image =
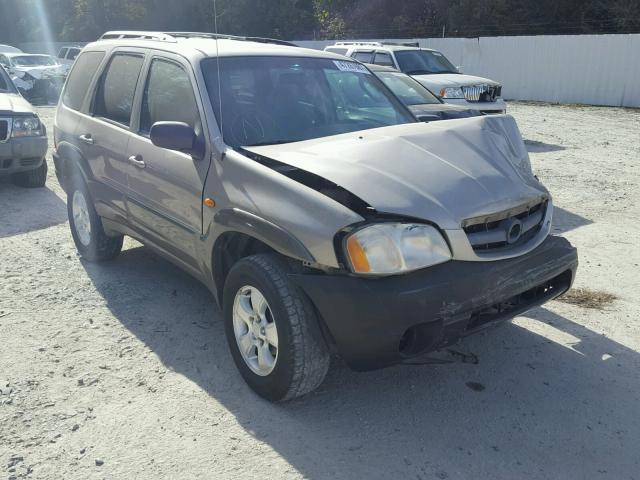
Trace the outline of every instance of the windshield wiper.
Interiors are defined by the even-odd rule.
[[[294,142],[291,140],[273,140],[275,141],[270,141],[260,142],[253,144],[248,145],[244,145],[240,148],[265,146],[276,145],[284,144]]]

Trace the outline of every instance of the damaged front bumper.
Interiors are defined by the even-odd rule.
[[[550,236],[540,246],[525,255],[504,260],[485,262],[452,261],[409,274],[375,279],[333,275],[293,274],[292,278],[311,299],[325,322],[339,353],[354,370],[368,370],[385,367],[456,342],[460,338],[505,320],[510,319],[563,293],[569,289],[574,279],[578,263],[576,250],[565,238]]]

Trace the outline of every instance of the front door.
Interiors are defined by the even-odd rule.
[[[190,154],[157,147],[150,142],[149,133],[153,124],[159,121],[177,121],[186,123],[193,127],[203,142],[204,134],[200,113],[194,92],[192,75],[189,67],[174,59],[156,57],[151,60],[145,82],[140,108],[138,134],[131,137],[128,149],[129,172],[127,201],[131,224],[149,240],[181,261],[197,269],[197,249],[202,231],[202,193],[209,165],[209,156],[194,159]]]

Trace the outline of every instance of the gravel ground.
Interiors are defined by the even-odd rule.
[[[640,111],[610,108],[516,104],[509,107],[524,133],[536,172],[556,196],[555,230],[577,245],[581,262],[572,303],[554,301],[496,329],[465,340],[459,348],[479,356],[478,365],[400,366],[369,373],[354,373],[338,362],[317,393],[281,406],[263,402],[245,386],[235,368],[225,342],[220,315],[205,287],[130,239],[120,259],[104,266],[85,263],[77,257],[66,220],[65,198],[52,172],[46,189],[25,190],[0,182],[0,474],[7,479],[194,478],[354,479],[358,478],[457,479],[640,479],[640,312],[638,264],[640,260]],[[40,109],[51,130],[52,108]]]

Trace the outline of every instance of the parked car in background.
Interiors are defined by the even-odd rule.
[[[82,47],[76,46],[69,47],[62,47],[59,51],[57,55],[58,62],[62,65],[64,65],[67,72],[69,71],[75,60],[78,55],[82,49]]]
[[[421,124],[378,78],[361,63],[332,53],[305,49],[277,40],[243,38],[200,33],[111,32],[84,48],[74,64],[56,112],[54,161],[60,182],[66,193],[71,235],[82,258],[103,262],[119,255],[125,235],[132,236],[204,282],[222,308],[226,336],[235,364],[250,388],[273,402],[291,399],[316,389],[327,373],[332,352],[338,352],[354,370],[369,370],[403,362],[513,317],[564,293],[571,286],[577,267],[577,253],[566,239],[550,235],[553,209],[551,195],[532,173],[527,151],[514,119],[506,114]]]
[[[0,63],[7,71],[18,90],[25,98],[32,102],[37,100],[46,103],[56,103],[66,77],[67,69],[53,57],[49,55],[17,53],[0,53]]]
[[[0,45],[0,53],[23,53],[21,49],[12,46],[1,44]]]
[[[393,68],[372,64],[366,65],[409,109],[414,114],[419,121],[426,122],[474,117],[482,115],[478,110],[470,109],[460,106],[445,103],[413,78]]]
[[[507,107],[501,96],[502,86],[497,82],[485,78],[463,74],[440,52],[432,49],[420,48],[415,44],[400,44],[376,42],[337,42],[332,46],[326,47],[325,50],[350,57],[364,63],[370,63],[395,68],[413,77],[431,91],[439,96],[444,102],[476,110],[486,114],[504,113]]]
[[[4,69],[0,67],[0,176],[11,176],[13,182],[23,187],[41,187],[45,185],[47,173],[47,164],[45,158],[47,150],[47,138],[45,128],[36,114],[32,105],[21,96]]]

